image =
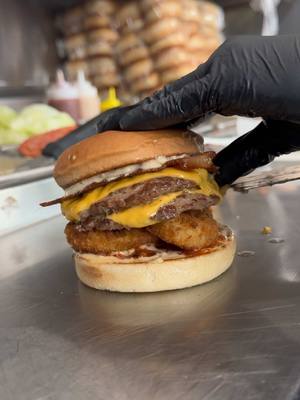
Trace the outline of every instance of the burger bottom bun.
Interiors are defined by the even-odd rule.
[[[117,263],[112,257],[108,257],[91,254],[83,254],[75,253],[75,266],[77,275],[81,282],[92,288],[120,292],[152,292],[163,291],[187,288],[208,282],[214,279],[223,273],[231,266],[234,256],[236,248],[236,242],[233,236],[229,239],[224,240],[223,246],[219,246],[209,252],[190,257],[165,260],[159,259],[148,262],[138,262],[134,258],[130,264],[130,259],[125,263]]]

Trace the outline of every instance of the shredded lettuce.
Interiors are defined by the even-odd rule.
[[[21,143],[27,139],[27,136],[20,132],[15,132],[9,129],[4,129],[0,128],[0,144],[5,145],[11,144],[15,144],[17,145]]]
[[[67,113],[61,112],[49,106],[42,104],[36,104],[24,108],[21,112],[12,122],[10,126],[11,129],[18,132],[23,132],[29,136],[36,134],[43,133],[51,130],[69,126],[75,124],[74,120],[70,117]]]
[[[65,112],[61,112],[54,108],[44,104],[34,104],[26,107],[18,114],[13,110],[8,107],[2,106],[0,108],[0,144],[18,144],[23,142],[28,137],[56,129],[75,125],[75,122],[71,116]]]
[[[5,128],[3,129],[9,128],[10,124],[17,114],[16,111],[9,107],[8,106],[0,105],[0,128]]]

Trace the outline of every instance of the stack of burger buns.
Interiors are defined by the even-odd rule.
[[[102,96],[111,87],[118,87],[120,82],[116,61],[114,55],[114,49],[119,37],[119,36],[114,23],[114,18],[116,10],[116,5],[114,1],[108,0],[90,0],[85,4],[84,24],[87,40],[87,50],[89,71],[89,75],[92,81]]]
[[[157,89],[160,85],[159,76],[155,69],[149,48],[143,38],[144,22],[142,11],[137,1],[132,1],[122,5],[117,15],[118,23],[120,34],[120,39],[116,47],[116,53],[118,62],[121,68],[124,83],[128,89],[134,96],[143,97]]]
[[[195,0],[169,0],[165,1],[151,0],[142,0],[142,4],[145,12],[145,18],[149,28],[144,32],[145,39],[149,44],[156,68],[160,75],[161,82],[164,84],[179,78],[195,69],[199,64],[205,62],[214,50],[218,47],[221,42],[220,29],[220,24],[216,29],[204,34],[203,28],[215,22],[214,18],[206,19],[209,9],[208,5],[205,10],[200,8],[205,4]],[[218,7],[208,3],[214,11],[220,12]]]
[[[88,0],[81,6],[76,7],[69,10],[63,15],[62,22],[63,20],[64,45],[68,60],[65,65],[67,74],[70,80],[75,80],[78,70],[83,70],[85,74],[93,83],[98,88],[100,95],[106,94],[109,87],[118,87],[120,83],[120,77],[118,72],[114,49],[119,37],[115,24],[116,3],[111,0]]]
[[[201,63],[205,62],[211,54],[222,42],[221,30],[222,26],[222,14],[219,7],[209,2],[200,2],[196,0],[142,0],[126,2],[119,10],[117,16],[120,35],[120,40],[116,48],[118,61],[121,67],[123,79],[129,91],[134,94],[143,97],[171,81],[175,80],[192,71]]]
[[[192,57],[194,65],[197,66],[202,63],[205,62],[214,51],[223,41],[223,37],[221,33],[221,29],[223,26],[223,15],[221,12],[220,8],[212,3],[206,1],[198,2],[194,0],[184,0],[185,6],[185,10],[183,15],[183,19],[186,27],[189,26],[189,35],[187,45],[189,51]]]
[[[213,52],[222,42],[223,15],[221,9],[216,5],[208,1],[186,0],[131,0],[127,1],[97,0],[88,0],[82,8],[78,7],[69,11],[64,16],[65,31],[72,32],[71,36],[66,36],[65,43],[69,60],[67,69],[72,78],[77,69],[83,69],[102,95],[109,87],[124,88],[132,99],[141,98],[153,93],[164,85],[183,76],[192,71],[200,64],[206,61]]]
[[[84,14],[82,5],[68,9],[62,16],[60,23],[61,29],[64,35],[64,44],[65,52],[67,56],[68,60],[66,64],[66,68],[68,76],[72,80],[76,78],[77,70],[83,70],[87,75],[88,71],[88,65],[86,61],[86,38],[84,33],[83,24],[83,16]]]
[[[149,45],[152,56],[158,71],[163,85],[182,76],[194,69],[189,56],[186,45],[187,36],[182,21],[182,16],[184,12],[183,1],[171,0],[165,1],[143,0],[142,4],[145,14],[145,19],[147,22],[147,28],[144,32],[145,39]]]

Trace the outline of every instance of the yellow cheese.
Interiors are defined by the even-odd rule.
[[[159,209],[161,207],[169,203],[182,193],[182,191],[168,194],[161,196],[152,202],[148,204],[136,206],[108,216],[108,218],[122,225],[132,228],[140,228],[152,225],[156,223],[155,219],[150,218],[155,215]]]
[[[220,190],[217,184],[205,169],[199,169],[191,171],[185,171],[174,168],[166,168],[157,172],[150,172],[119,180],[115,182],[109,183],[103,187],[97,188],[78,197],[68,200],[63,201],[61,206],[62,212],[68,220],[75,221],[79,220],[80,216],[80,213],[88,209],[93,204],[100,201],[113,192],[136,184],[144,182],[151,179],[165,177],[173,177],[180,178],[192,181],[196,183],[200,189],[200,193],[208,196],[211,195],[216,195],[221,198]],[[145,208],[144,204],[141,208]],[[117,216],[114,213],[114,218]]]

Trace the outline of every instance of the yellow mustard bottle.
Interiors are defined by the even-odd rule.
[[[119,106],[122,105],[121,101],[117,98],[116,91],[114,87],[110,87],[108,93],[108,97],[104,100],[101,103],[101,112],[103,112],[108,110]]]

